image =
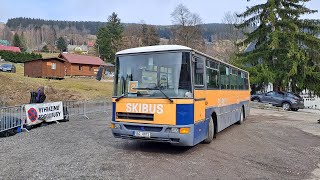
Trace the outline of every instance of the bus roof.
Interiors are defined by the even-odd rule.
[[[219,60],[210,56],[206,54],[191,48],[185,46],[179,45],[156,45],[154,46],[149,46],[133,48],[120,51],[115,54],[118,55],[124,55],[128,54],[145,53],[152,52],[171,51],[178,51],[180,50],[193,51],[197,53],[207,57],[214,60],[218,61],[229,66],[243,71],[248,73],[248,72],[240,68],[234,66],[221,60]]]
[[[152,52],[169,51],[187,50],[193,50],[190,48],[185,46],[177,45],[158,45],[154,46],[150,46],[134,48],[123,50],[115,54],[118,55],[130,54],[141,53]]]

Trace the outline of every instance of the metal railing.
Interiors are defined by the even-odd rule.
[[[107,100],[99,100],[95,101],[63,101],[63,105],[64,113],[65,118],[69,118],[71,116],[83,116],[89,119],[88,114],[92,113],[105,112],[107,113],[111,108],[111,101]],[[18,128],[21,129],[23,128],[26,122],[26,113],[24,107],[24,105],[20,106],[2,107],[0,107],[0,133],[3,132],[14,129]]]
[[[0,132],[3,132],[12,129],[20,127],[22,127],[24,123],[23,119],[24,114],[23,110],[23,106],[12,106],[10,107],[2,107],[0,110]]]

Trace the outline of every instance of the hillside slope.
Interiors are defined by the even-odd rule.
[[[17,69],[17,73],[8,73],[0,72],[0,83],[1,81],[0,90],[0,106],[5,106],[20,105],[29,102],[30,98],[30,92],[36,90],[41,86],[45,87],[45,93],[47,97],[47,101],[77,100],[100,99],[109,99],[111,96],[113,85],[111,82],[100,82],[93,79],[80,79],[70,78],[63,80],[50,80],[46,79],[23,77],[23,67],[20,65],[16,65]]]

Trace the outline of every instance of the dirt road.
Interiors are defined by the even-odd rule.
[[[27,133],[22,133],[12,137],[0,139],[0,179],[211,179],[320,179],[320,124],[315,123],[319,115],[278,111],[253,109],[243,125],[235,125],[218,134],[217,138],[210,144],[200,144],[192,148],[186,148],[176,147],[166,144],[138,142],[113,138],[109,129],[110,117],[104,114],[91,115],[89,120],[80,117],[71,119],[70,122],[52,125],[35,129]]]

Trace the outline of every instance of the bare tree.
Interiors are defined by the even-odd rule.
[[[142,34],[142,25],[140,24],[129,24],[124,30],[122,41],[123,42],[122,45],[121,49],[124,49],[137,47],[142,46],[141,38]]]
[[[237,28],[236,26],[242,22],[242,19],[238,17],[236,13],[233,13],[229,11],[230,12],[226,12],[222,20],[222,21],[224,25],[224,30],[223,36],[219,35],[220,34],[215,34],[215,41],[214,41],[206,47],[206,53],[210,55],[220,59],[224,61],[229,62],[235,54],[239,52],[239,50],[237,46],[237,42],[243,38],[243,34],[242,30]]]
[[[242,30],[237,28],[236,26],[240,24],[243,20],[242,19],[238,17],[236,13],[233,13],[229,11],[227,12],[226,12],[222,21],[225,25],[225,27],[227,35],[228,40],[230,40],[235,43],[241,39],[242,37],[243,39],[243,34]]]
[[[188,46],[195,49],[202,50],[204,46],[204,41],[202,37],[202,29],[201,27],[202,21],[199,15],[190,12],[189,9],[182,4],[179,4],[171,14],[172,20],[172,21],[174,25],[172,29],[173,38],[171,42],[177,44]]]

